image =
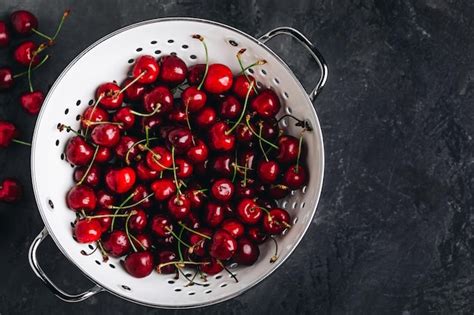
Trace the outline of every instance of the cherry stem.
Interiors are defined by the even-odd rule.
[[[269,160],[267,155],[263,147],[262,140],[262,127],[263,127],[261,123],[259,126],[259,136],[258,134],[259,141],[259,145],[262,152],[266,161],[268,162]]]
[[[31,147],[31,143],[30,143],[16,139],[12,139],[12,143],[13,142],[24,145],[29,146]]]
[[[203,193],[208,191],[208,189],[202,189],[194,191],[194,195],[195,194]]]
[[[275,252],[273,256],[271,257],[270,262],[270,263],[274,263],[278,258],[278,243],[275,239],[274,237],[270,237],[274,243],[275,245]]]
[[[272,148],[277,149],[278,149],[278,146],[270,142],[264,138],[262,137],[258,134],[253,129],[250,124],[250,116],[248,115],[246,119],[246,121],[247,125],[252,133],[264,142],[272,147]]]
[[[166,170],[174,170],[174,167],[172,168],[167,167],[160,163],[159,160],[162,157],[156,153],[147,146],[145,144],[145,149],[150,152],[153,156],[153,158],[154,162],[158,164],[161,167]]]
[[[182,226],[178,237],[177,238],[179,242],[178,243],[178,254],[180,258],[181,261],[185,260],[183,258],[181,247],[182,241],[183,240],[181,240],[184,229]],[[173,237],[174,232],[170,231],[171,232],[172,232]]]
[[[186,120],[187,125],[189,130],[192,131],[191,126],[189,119],[188,102],[187,102],[185,106],[185,110]],[[194,146],[195,144],[194,135],[193,137],[192,135],[192,140]]]
[[[233,165],[233,170],[232,183],[234,183],[236,178],[237,172],[237,168],[238,166],[237,161],[238,163],[237,157],[237,153],[236,151],[234,162],[232,165]]]
[[[61,124],[58,127],[58,129],[60,132],[64,130],[65,128],[67,132],[68,131],[71,131],[78,136],[85,138],[84,137],[84,136],[77,131],[71,127],[67,125]]]
[[[177,235],[176,234],[171,228],[167,227],[166,226],[166,230],[170,232],[170,234],[174,237],[182,244],[188,248],[193,247],[182,240],[182,233],[184,230],[183,226],[180,231],[179,236]]]
[[[175,159],[175,150],[174,146],[172,146],[171,151],[173,167],[173,173],[174,177],[175,185],[177,189],[177,194],[180,195],[182,194],[180,189],[180,185],[178,183],[176,168]]]
[[[97,99],[94,105],[93,104],[93,108],[91,112],[90,117],[92,118],[93,115],[99,103],[102,99],[104,96],[102,93]],[[89,128],[89,124],[85,124],[87,125],[85,133],[85,136],[89,135],[88,134]]]
[[[52,36],[52,41],[54,41],[59,34],[60,31],[66,18],[69,16],[70,12],[70,10],[65,10],[59,24],[53,37]]]
[[[38,65],[37,65],[30,70],[33,71],[40,67],[42,65],[49,59],[49,55],[45,55]],[[13,78],[17,78],[22,76],[26,74],[28,74],[28,70],[14,75]]]
[[[137,243],[141,246],[143,250],[146,250],[146,247],[134,236],[132,235],[134,234],[130,234],[130,237]]]
[[[212,238],[208,236],[199,232],[195,231],[195,230],[188,227],[181,222],[178,222],[178,224],[188,231],[200,236],[209,240]]]
[[[99,148],[99,146],[97,146],[94,152],[92,159],[87,168],[86,171],[80,180],[76,185],[78,186],[82,184],[83,182],[87,177],[90,171],[92,166],[95,161]]]
[[[99,246],[95,247],[90,253],[88,253],[84,250],[81,250],[80,253],[85,256],[89,256],[93,254],[93,253],[97,251],[98,247]]]
[[[248,70],[249,69],[253,68],[254,66],[263,65],[267,63],[267,61],[265,60],[257,60],[256,62],[248,66],[243,69],[244,72]]]
[[[119,91],[118,95],[123,93],[126,90],[135,83],[144,75],[145,75],[147,71],[146,70],[142,72],[135,78]]]
[[[156,137],[152,137],[154,138],[143,139],[134,143],[128,150],[125,156],[125,161],[127,165],[130,165],[129,155],[133,148],[137,145],[142,143],[146,141],[146,147],[148,147],[148,143],[149,141],[159,139]],[[145,132],[147,136],[147,132],[145,128]]]
[[[246,109],[251,91],[254,84],[254,82],[252,82],[247,92],[243,108],[240,116],[236,123],[233,125],[231,129],[225,132],[226,135],[230,134],[234,129],[236,129],[242,120],[245,114]]]
[[[139,205],[151,197],[154,196],[154,193],[150,193],[150,194],[146,196],[140,200],[132,204],[125,206],[111,206],[108,208],[113,209],[127,209],[135,207]]]
[[[171,265],[175,265],[178,269],[185,265],[205,265],[211,263],[209,262],[202,262],[184,261],[171,261],[169,262],[163,263],[158,265],[158,271],[160,271],[163,267]]]
[[[132,247],[135,253],[136,252],[138,251],[135,246],[130,235],[128,225],[130,219],[133,214],[137,214],[136,213],[135,211],[131,211],[128,215],[128,216],[125,223],[125,230],[127,237],[128,237]]]
[[[101,121],[92,122],[88,120],[85,120],[87,126],[102,125],[106,124],[122,126],[123,124],[124,123],[118,122]]]
[[[191,36],[196,39],[199,39],[203,45],[205,50],[205,69],[203,77],[198,87],[196,88],[199,90],[201,89],[207,76],[209,64],[208,59],[208,49],[203,37],[201,35],[197,34]]]
[[[300,135],[299,139],[298,150],[297,158],[296,162],[295,171],[297,174],[299,171],[299,165],[301,153],[302,148],[303,136],[305,130],[303,130]]]
[[[119,214],[118,213],[127,202],[134,197],[135,193],[132,193],[124,200],[116,210],[114,214],[115,215]],[[110,229],[111,233],[114,229],[115,217],[112,217],[112,220]]]
[[[107,254],[107,253],[103,247],[102,243],[99,239],[99,241],[97,241],[97,246],[99,249],[101,253],[103,260],[103,262],[107,262],[109,258]]]
[[[247,50],[244,48],[240,50],[239,51],[236,56],[237,56],[238,62],[241,69],[241,73],[245,76],[248,82],[248,83],[252,84],[253,83],[246,72],[246,70],[252,67],[258,63],[255,63],[253,64],[247,68],[244,68],[243,63],[242,65],[241,55]],[[253,89],[256,94],[258,94],[258,92],[255,86],[253,86],[249,89]]]
[[[161,104],[158,103],[155,107],[153,111],[150,113],[143,113],[132,110],[130,110],[131,113],[137,116],[144,117],[150,117],[154,115],[159,112],[160,108],[161,108]]]
[[[43,33],[38,30],[33,28],[32,31],[33,32],[38,35],[46,39],[51,42],[54,40],[49,36]]]
[[[84,218],[91,219],[108,218],[115,218],[126,217],[130,216],[130,214],[132,214],[132,215],[138,213],[135,211],[133,211],[128,214],[107,214],[101,215],[87,216]]]
[[[230,271],[220,260],[217,260],[218,262],[224,269],[235,281],[237,283],[239,282],[235,274]]]
[[[185,275],[187,274],[182,275],[190,282],[184,286],[187,287],[194,284],[199,285],[204,285],[199,283],[194,282],[194,280],[198,274],[199,272],[197,269],[196,271],[190,281],[187,276]]]
[[[247,169],[248,168],[244,169],[244,179],[242,181],[242,186],[245,187],[246,187],[247,183]]]

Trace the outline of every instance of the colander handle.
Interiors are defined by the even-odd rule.
[[[37,255],[37,250],[42,241],[49,235],[48,231],[45,227],[38,235],[33,241],[30,247],[29,252],[29,262],[32,268],[35,273],[52,292],[60,299],[67,302],[80,302],[104,290],[100,286],[96,285],[90,289],[82,293],[76,294],[70,294],[65,292],[59,288],[52,282],[39,265]]]
[[[278,27],[268,32],[260,37],[259,40],[260,42],[265,43],[274,37],[278,35],[288,35],[294,38],[308,50],[311,55],[317,63],[320,69],[320,78],[315,87],[308,96],[312,102],[319,94],[326,83],[328,75],[328,68],[323,56],[319,51],[302,33],[295,29],[290,27]]]

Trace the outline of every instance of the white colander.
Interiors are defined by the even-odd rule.
[[[79,302],[101,291],[107,291],[129,301],[157,308],[188,308],[213,304],[235,297],[264,279],[279,267],[291,254],[310,225],[316,210],[323,182],[324,152],[321,130],[312,102],[326,82],[327,68],[321,55],[301,33],[289,27],[277,28],[257,39],[231,27],[206,20],[187,18],[166,18],[142,22],[121,29],[101,39],[89,47],[70,63],[57,80],[49,92],[37,121],[33,139],[31,163],[32,181],[37,204],[45,227],[32,243],[29,254],[30,263],[37,276],[61,299],[68,302]],[[133,60],[143,54],[158,56],[175,53],[190,65],[205,62],[203,46],[198,40],[192,38],[192,34],[200,34],[206,39],[211,63],[219,62],[230,66],[235,74],[240,70],[235,54],[242,48],[248,49],[243,56],[244,65],[263,58],[268,62],[263,66],[256,67],[253,74],[261,85],[272,88],[279,96],[282,103],[281,114],[288,113],[307,120],[312,128],[312,132],[306,132],[304,138],[306,148],[309,177],[308,186],[293,193],[278,203],[292,215],[294,225],[284,236],[278,237],[280,251],[279,258],[273,265],[269,262],[274,250],[272,241],[260,246],[261,254],[256,264],[250,267],[230,266],[240,282],[236,282],[225,272],[209,277],[206,286],[184,286],[188,283],[183,279],[174,280],[174,275],[161,275],[155,272],[143,279],[134,278],[124,271],[118,259],[111,258],[106,264],[98,251],[92,256],[83,256],[80,250],[87,250],[88,246],[76,242],[72,237],[71,222],[75,221],[75,213],[67,208],[65,197],[73,183],[72,176],[73,169],[65,160],[63,152],[65,145],[71,134],[57,131],[58,123],[79,127],[79,117],[93,100],[96,87],[101,83],[125,78]],[[39,265],[36,254],[39,245],[49,234],[62,253],[96,285],[82,294],[68,294],[56,286],[47,276]],[[280,33],[295,37],[312,55],[320,68],[321,77],[314,90],[308,95],[287,65],[271,50],[264,43]],[[291,134],[296,135],[302,130],[291,121],[283,120],[282,125]]]

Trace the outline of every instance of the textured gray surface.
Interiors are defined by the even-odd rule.
[[[173,16],[195,16],[224,22],[251,34],[260,34],[274,27],[285,25],[296,27],[318,44],[330,67],[330,79],[316,106],[322,124],[327,154],[326,177],[320,206],[314,223],[292,257],[272,276],[254,289],[231,301],[196,311],[196,313],[336,313],[369,313],[420,314],[429,312],[450,313],[474,313],[473,151],[472,138],[474,130],[474,5],[469,1],[430,0],[410,1],[296,1],[278,4],[273,1],[243,1],[239,4],[226,4],[222,1],[98,1],[0,1],[0,14],[3,18],[12,10],[25,7],[39,16],[42,30],[51,31],[64,8],[70,7],[73,12],[55,49],[52,62],[40,70],[36,80],[37,86],[46,88],[74,56],[98,38],[122,26],[146,19]],[[31,272],[27,262],[27,249],[32,239],[42,227],[30,186],[29,151],[21,146],[0,151],[1,176],[16,175],[26,184],[26,196],[18,206],[0,205],[0,314],[26,313],[113,314],[152,313],[157,311],[128,303],[105,293],[79,304],[69,305],[58,301]],[[90,286],[49,241],[40,257],[60,286],[79,291]],[[0,117],[17,122],[26,140],[34,128],[34,119],[26,116],[18,106],[17,97],[27,84],[21,83],[11,93],[0,95]],[[313,65],[302,50],[284,40],[272,44],[276,51],[290,58],[289,62],[306,85],[314,81]],[[1,63],[6,63],[9,51],[0,51]]]

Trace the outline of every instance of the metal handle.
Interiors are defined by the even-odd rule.
[[[302,33],[295,29],[290,27],[278,27],[268,32],[260,37],[259,40],[260,42],[265,43],[269,40],[278,35],[288,35],[294,38],[308,50],[317,63],[321,71],[321,75],[319,80],[312,92],[308,95],[311,101],[314,101],[317,95],[319,94],[326,83],[328,75],[328,68],[326,63],[322,55],[318,50]]]
[[[69,294],[63,291],[54,284],[43,271],[38,262],[36,253],[39,246],[44,239],[49,235],[48,231],[45,227],[38,235],[34,240],[31,245],[29,251],[29,262],[32,268],[35,273],[52,292],[60,299],[67,302],[80,302],[104,290],[100,286],[96,285],[90,289],[85,292],[77,294]]]

